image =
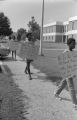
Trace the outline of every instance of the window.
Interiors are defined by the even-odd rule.
[[[53,25],[52,27],[52,33],[53,31]]]
[[[69,25],[66,25],[66,32],[68,32],[68,29]]]
[[[72,31],[74,28],[74,22],[72,22]]]
[[[73,39],[73,34],[72,37]]]
[[[46,39],[47,41],[47,37],[46,35]]]
[[[52,37],[52,42],[53,40],[53,35]]]
[[[53,32],[53,26],[50,26],[50,32]]]
[[[50,26],[49,28],[49,34],[50,32]]]
[[[50,41],[50,37],[49,35],[49,39]]]

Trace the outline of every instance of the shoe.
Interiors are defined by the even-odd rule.
[[[32,78],[33,77],[29,76],[29,80],[32,80]]]
[[[59,100],[63,100],[62,99],[58,94],[54,93],[55,98],[58,98]]]
[[[26,70],[24,71],[26,75],[27,74],[28,74]]]
[[[73,106],[76,111],[77,109],[77,104],[74,104]]]

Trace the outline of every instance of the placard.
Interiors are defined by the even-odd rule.
[[[72,76],[75,75],[75,74],[77,70],[77,51],[71,51],[73,52],[67,51],[69,52],[61,53],[58,57],[58,62],[61,74],[63,78],[66,78],[67,76],[67,78]]]
[[[32,43],[24,42],[26,43],[21,43],[20,48],[18,54],[21,58],[26,59],[33,59],[33,60],[37,58],[38,54],[39,47],[34,45],[35,44],[30,44]]]
[[[15,41],[11,41],[13,40],[9,41],[9,47],[11,51],[13,51],[18,50],[19,46],[19,42]]]

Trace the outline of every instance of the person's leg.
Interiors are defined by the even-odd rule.
[[[28,69],[27,68],[27,64],[24,72],[27,74]]]
[[[13,57],[13,50],[12,52],[12,59]]]
[[[15,51],[15,61],[16,59],[16,49]]]
[[[67,83],[66,80],[67,79],[63,79],[60,83],[60,84],[57,89],[55,93],[55,96],[58,97],[61,92],[65,87]]]
[[[31,76],[30,69],[30,65],[31,61],[27,61],[27,68],[29,76],[30,81],[32,79]]]
[[[77,103],[75,91],[73,82],[73,78],[72,77],[68,79],[67,78],[67,83],[68,87],[71,97],[73,104],[77,105]]]

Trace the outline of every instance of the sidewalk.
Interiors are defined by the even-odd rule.
[[[17,56],[17,61],[8,61],[4,62],[5,65],[9,65],[8,66],[10,69],[12,73],[12,77],[13,77],[17,85],[18,84],[20,88],[21,89],[22,89],[24,93],[24,95],[27,96],[27,100],[25,96],[24,102],[25,100],[25,104],[27,103],[29,108],[27,109],[29,114],[26,115],[29,120],[77,120],[77,111],[75,110],[74,109],[72,105],[71,99],[69,93],[65,90],[62,91],[61,96],[63,99],[64,100],[59,100],[54,97],[54,90],[56,90],[56,86],[53,85],[52,82],[42,79],[46,76],[45,74],[40,72],[40,70],[35,69],[32,65],[31,68],[31,72],[33,73],[32,76],[33,79],[31,80],[28,79],[28,75],[25,74],[24,71],[26,63],[23,61],[18,57]]]

